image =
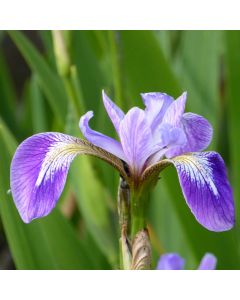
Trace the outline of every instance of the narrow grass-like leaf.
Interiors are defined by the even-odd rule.
[[[78,204],[87,227],[89,231],[92,235],[99,247],[106,256],[111,264],[115,267],[117,266],[117,235],[114,226],[113,220],[111,220],[111,216],[108,204],[110,200],[110,195],[107,190],[102,184],[102,183],[97,177],[96,173],[93,168],[89,157],[83,156],[76,159],[72,164],[70,171],[70,179],[77,198]],[[73,111],[70,108],[68,120],[68,132],[71,134],[76,136],[78,132],[76,117]]]
[[[239,99],[240,99],[239,79],[240,77],[240,57],[239,53],[240,45],[240,31],[226,31],[225,34],[227,50],[226,54],[227,70],[227,95],[226,99],[227,109],[228,131],[230,147],[231,174],[231,176],[234,186],[234,192],[236,203],[236,214],[239,225],[240,207],[240,189],[239,187],[240,175],[240,123],[239,119],[240,105]]]
[[[59,124],[63,125],[66,117],[67,99],[66,93],[61,81],[57,74],[53,72],[46,62],[40,54],[28,39],[19,31],[9,31],[8,33],[18,48],[32,70],[36,75],[42,88],[51,104],[53,110],[56,118],[59,122]]]

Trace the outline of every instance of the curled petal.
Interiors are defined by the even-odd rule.
[[[174,101],[172,103],[167,110],[163,118],[163,123],[167,123],[177,127],[180,123],[182,118],[183,113],[184,113],[187,95],[187,94],[185,91],[183,94]]]
[[[210,253],[206,253],[202,259],[198,268],[198,270],[215,270],[216,268],[217,260],[215,256],[214,255]]]
[[[122,149],[121,144],[117,141],[111,138],[91,129],[89,126],[89,120],[93,117],[93,113],[94,112],[90,111],[83,115],[80,119],[79,126],[85,138],[90,142],[96,146],[97,146],[111,153],[116,156],[125,161],[125,156]]]
[[[209,230],[218,232],[219,231],[225,231],[230,229],[234,226],[235,220],[235,211],[232,191],[227,176],[226,168],[223,160],[219,154],[215,152],[204,152],[200,153],[192,153],[175,157],[171,159],[165,159],[148,167],[144,172],[141,179],[144,182],[155,179],[155,183],[159,173],[170,164],[173,164],[176,168],[181,186],[186,202],[197,220],[200,224]]]
[[[184,196],[187,203],[198,222],[206,228],[212,231],[225,231],[231,229],[234,224],[234,205],[232,191],[227,178],[226,169],[223,160],[219,154],[215,152],[204,152],[202,153],[193,153],[190,155],[184,155],[176,157],[171,160],[177,170],[178,175]]]
[[[171,157],[183,154],[184,153],[201,151],[207,148],[210,143],[212,139],[213,130],[211,125],[206,119],[199,115],[191,113],[184,113],[181,122],[181,127],[184,132],[186,136],[186,140],[184,145],[178,146],[174,148],[165,153],[167,157]]]
[[[29,138],[19,145],[12,160],[10,176],[12,195],[17,208],[24,222],[29,223],[31,220],[48,215],[55,206],[61,194],[64,187],[69,167],[72,161],[77,154],[87,154],[99,157],[110,163],[119,170],[122,176],[126,178],[126,175],[122,166],[121,160],[83,140],[59,133],[43,133],[37,134]]]
[[[148,157],[154,152],[154,147],[152,143],[152,135],[150,127],[148,125],[144,111],[136,107],[134,107],[128,112],[122,121],[120,125],[120,131],[119,131],[121,142],[125,156],[126,156],[126,160],[132,169],[133,172],[139,172],[143,166]]]
[[[110,98],[106,95],[104,91],[102,91],[103,102],[106,110],[117,132],[119,132],[119,126],[121,121],[124,117],[125,114],[123,112],[115,103],[110,100]]]
[[[156,270],[183,270],[185,264],[185,260],[176,253],[169,253],[161,255],[161,256],[158,262]]]
[[[149,93],[142,93],[141,96],[146,107],[145,111],[149,123],[153,131],[158,127],[166,111],[170,105],[174,100],[172,97],[164,93],[160,93],[153,92]]]

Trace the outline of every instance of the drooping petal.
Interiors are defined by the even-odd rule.
[[[129,165],[133,172],[137,172],[140,171],[144,163],[147,159],[155,150],[155,149],[152,143],[152,136],[151,129],[148,125],[146,118],[145,112],[137,107],[130,109],[120,124],[120,129],[119,133],[121,142],[126,159]]]
[[[202,259],[198,268],[198,270],[215,270],[216,268],[217,260],[215,256],[214,255],[210,253],[206,253]]]
[[[72,161],[77,154],[89,154],[100,158],[106,161],[115,167],[126,180],[127,176],[122,165],[122,161],[116,157],[102,149],[95,146],[86,141],[63,134],[51,132],[52,133],[43,133],[37,134],[29,138],[19,145],[12,160],[10,177],[12,195],[17,208],[24,222],[28,223],[33,219],[45,216],[51,212],[60,196],[64,187],[69,167]]]
[[[83,115],[80,119],[79,126],[84,136],[88,141],[97,146],[111,153],[116,156],[125,161],[125,156],[120,143],[117,141],[111,138],[91,129],[89,126],[89,120],[93,117],[93,113],[94,112],[90,111]]]
[[[181,122],[181,126],[186,136],[186,141],[184,145],[178,146],[173,148],[166,152],[166,157],[171,157],[183,154],[184,153],[201,151],[207,148],[210,143],[212,139],[213,130],[211,125],[206,119],[199,115],[191,113],[184,113]]]
[[[185,109],[185,106],[187,97],[187,93],[185,91],[183,94],[174,101],[172,103],[168,108],[164,116],[162,121],[163,123],[167,123],[177,127],[180,123]]]
[[[232,192],[229,182],[228,182],[226,170],[223,160],[219,154],[215,152],[205,152],[201,153],[193,153],[189,155],[184,155],[176,157],[168,161],[173,163],[177,170],[178,175],[184,196],[187,203],[198,222],[206,228],[212,231],[225,231],[230,229],[233,227],[235,219],[234,214],[234,204]]]
[[[156,270],[183,270],[185,264],[185,260],[176,253],[169,253],[161,255],[161,256],[158,262]]]
[[[145,111],[148,121],[151,126],[152,131],[153,131],[159,126],[164,115],[166,111],[170,105],[174,100],[172,97],[164,93],[159,93],[153,92],[151,93],[142,93],[141,96],[146,107]]]
[[[32,136],[19,145],[16,151],[11,164],[11,189],[14,201],[19,212],[24,222],[28,223],[33,219],[45,216],[54,208],[61,194],[65,184],[66,178],[70,164],[79,151],[79,146],[74,138],[60,133],[43,133]]]
[[[110,99],[105,93],[106,92],[102,91],[103,102],[106,110],[117,132],[119,132],[119,126],[121,121],[124,117],[125,115],[121,109],[113,102]]]

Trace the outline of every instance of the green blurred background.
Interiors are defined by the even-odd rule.
[[[218,269],[240,269],[240,232],[239,228],[240,204],[240,54],[240,31],[66,31],[59,33],[48,31],[10,31],[0,33],[0,217],[0,269],[118,269],[118,241],[119,235],[116,198],[118,179],[118,173],[103,162],[93,158],[79,157],[72,164],[65,189],[57,206],[49,216],[26,225],[21,221],[10,194],[9,171],[10,162],[18,143],[34,133],[46,131],[58,131],[81,137],[78,123],[80,116],[88,110],[93,110],[96,114],[91,122],[92,128],[112,136],[116,136],[101,102],[101,90],[104,89],[112,99],[126,111],[133,106],[143,106],[140,96],[140,92],[165,92],[175,97],[184,91],[188,92],[187,110],[205,116],[214,126],[214,137],[209,149],[219,151],[227,165],[229,177],[234,190],[236,209],[236,225],[233,230],[223,233],[209,232],[198,224],[186,205],[181,192],[175,170],[170,167],[161,174],[161,179],[151,196],[148,214],[148,221],[153,250],[153,270],[161,253],[168,252],[179,252],[186,260],[188,269],[195,269],[205,252],[211,252],[218,257]]]

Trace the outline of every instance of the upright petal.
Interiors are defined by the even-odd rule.
[[[68,171],[70,164],[76,155],[81,152],[81,145],[77,143],[77,139],[70,136],[58,133],[43,133],[32,136],[19,145],[16,151],[11,164],[11,171],[10,175],[11,179],[11,189],[14,201],[19,212],[24,222],[28,223],[33,219],[45,216],[51,212],[60,196],[64,187]]]
[[[186,136],[182,128],[176,127],[173,126],[167,123],[164,123],[159,127],[158,132],[158,136],[154,135],[153,137],[154,141],[159,148],[159,150],[151,156],[147,163],[150,165],[156,162],[162,158],[165,154],[168,158],[167,154],[175,149],[180,147],[186,143]]]
[[[216,268],[217,260],[215,256],[214,255],[210,253],[206,253],[202,259],[198,268],[198,270],[215,270]]]
[[[123,112],[115,103],[110,100],[110,98],[106,95],[104,91],[102,91],[103,102],[106,110],[117,132],[119,132],[119,126],[121,121],[124,117],[125,114]]]
[[[135,173],[140,171],[148,157],[154,152],[154,147],[152,143],[152,136],[151,129],[146,119],[145,112],[137,107],[134,107],[128,112],[122,121],[120,125],[120,129],[119,133],[122,146],[126,159],[132,170]]]
[[[215,152],[204,152],[202,153],[193,153],[189,155],[184,155],[176,157],[170,160],[176,168],[184,196],[187,203],[198,222],[206,228],[212,231],[225,231],[231,229],[234,224],[234,204],[232,192],[229,182],[228,182],[226,170],[223,160],[219,154]]]
[[[185,91],[183,94],[174,101],[172,103],[167,110],[164,116],[162,121],[163,123],[167,123],[177,127],[180,123],[182,118],[183,113],[184,113],[187,95],[187,94]]]
[[[146,107],[145,111],[149,124],[151,124],[152,131],[153,131],[159,126],[164,115],[166,111],[170,105],[174,100],[172,97],[164,93],[159,93],[153,92],[151,93],[142,93],[141,96]]]
[[[184,113],[181,122],[181,127],[184,132],[186,136],[186,141],[184,145],[178,146],[173,148],[166,152],[166,157],[171,157],[183,154],[184,153],[201,151],[207,148],[210,143],[212,139],[213,130],[211,125],[206,119],[199,115],[191,113]]]
[[[94,112],[90,111],[83,115],[80,119],[79,126],[84,136],[88,141],[97,146],[111,153],[116,156],[125,161],[126,160],[120,143],[117,141],[111,138],[91,129],[89,126],[89,120],[93,117],[93,113]]]
[[[161,255],[161,256],[158,262],[156,270],[183,270],[185,264],[185,260],[176,253],[169,253]]]

